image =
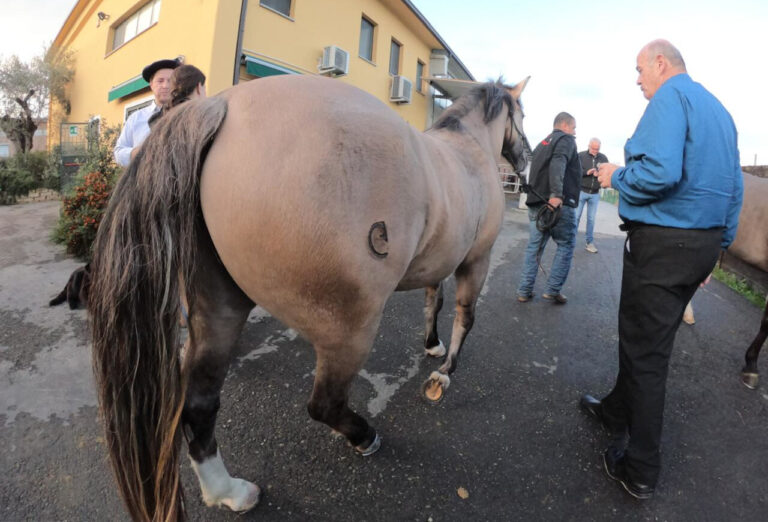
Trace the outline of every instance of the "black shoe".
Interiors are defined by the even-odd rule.
[[[606,419],[601,401],[588,394],[586,394],[581,397],[579,404],[584,411],[599,422],[604,431],[611,438],[611,444],[618,448],[625,448],[626,444],[627,431],[625,427],[620,427],[615,425],[611,426]]]
[[[591,416],[600,422],[603,427],[606,431],[609,431],[604,418],[601,401],[588,394],[586,394],[581,397],[579,404],[581,408]]]
[[[651,498],[654,493],[654,487],[633,481],[628,476],[626,472],[626,458],[623,452],[610,446],[603,455],[604,468],[608,476],[612,479],[621,483],[624,489],[632,496],[640,500],[646,500]]]

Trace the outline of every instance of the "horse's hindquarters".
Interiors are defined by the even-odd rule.
[[[335,82],[309,81],[310,89],[301,84],[286,99],[286,92],[266,84],[256,91],[230,91],[229,114],[208,154],[201,181],[201,200],[205,221],[222,262],[245,293],[287,324],[312,340],[333,325],[338,332],[357,329],[372,321],[404,273],[419,237],[418,223],[424,221],[422,190],[404,158],[405,123],[382,106],[368,107],[368,94],[346,93],[346,109],[336,108],[338,94],[318,92],[317,85],[339,88]],[[375,254],[368,243],[375,223],[383,223],[386,228],[385,256]],[[371,118],[360,118],[360,105],[371,113]]]

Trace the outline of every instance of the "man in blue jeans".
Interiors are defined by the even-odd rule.
[[[587,150],[579,153],[579,159],[582,171],[581,182],[581,191],[578,205],[575,216],[576,235],[578,235],[578,228],[585,205],[587,206],[586,245],[586,250],[591,253],[598,253],[597,248],[594,243],[594,230],[595,218],[600,198],[600,184],[597,178],[597,165],[608,162],[607,156],[599,152],[601,143],[598,138],[592,137]]]
[[[573,255],[575,238],[574,209],[578,206],[581,169],[574,137],[576,125],[574,117],[564,111],[555,117],[552,133],[539,143],[534,151],[529,180],[530,189],[527,199],[530,235],[525,257],[523,271],[517,293],[518,302],[524,303],[532,299],[535,280],[543,251],[550,237],[556,242],[557,249],[542,298],[558,304],[566,304],[567,298],[561,291],[569,272]],[[552,226],[546,226],[546,217],[550,211],[559,212],[559,220]]]

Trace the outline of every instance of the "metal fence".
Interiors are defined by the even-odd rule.
[[[90,132],[94,132],[94,127],[92,123],[87,122],[81,123],[70,123],[61,123],[60,132],[61,163],[60,174],[60,189],[62,193],[66,192],[73,184],[77,173],[80,167],[86,159],[90,144]]]
[[[520,192],[521,184],[521,177],[515,173],[511,165],[506,163],[502,163],[498,165],[498,170],[505,193],[510,194],[516,194]]]

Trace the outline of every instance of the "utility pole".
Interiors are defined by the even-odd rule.
[[[239,84],[242,47],[242,42],[244,30],[248,1],[249,0],[242,0],[237,40],[235,58],[233,77],[233,86]]]

